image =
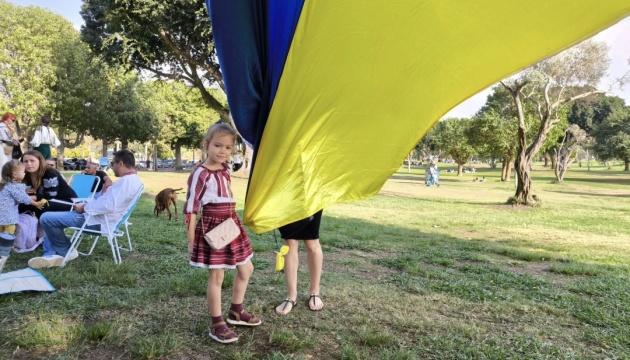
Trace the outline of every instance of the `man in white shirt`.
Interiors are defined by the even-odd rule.
[[[50,116],[42,116],[41,121],[42,125],[36,130],[31,143],[33,149],[39,151],[43,155],[45,159],[51,159],[51,147],[57,148],[61,145],[60,141],[52,128],[49,127],[50,121]]]
[[[88,227],[105,231],[113,231],[116,226],[135,197],[142,188],[142,183],[136,172],[135,165],[135,158],[129,150],[122,150],[115,153],[112,165],[115,175],[120,178],[100,197],[83,204],[75,204],[72,211],[64,212],[46,212],[41,216],[40,221],[46,234],[44,241],[48,243],[44,247],[47,251],[43,256],[31,258],[27,264],[32,268],[54,267],[62,265],[64,258],[70,247],[70,241],[63,231],[67,227],[81,227],[86,220],[85,214],[89,215],[87,222]],[[75,259],[78,255],[75,250],[68,257],[68,261]]]

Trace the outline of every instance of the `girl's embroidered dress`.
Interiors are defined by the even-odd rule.
[[[200,218],[196,225],[194,241],[190,255],[190,265],[205,268],[225,268],[232,269],[249,261],[253,257],[253,252],[249,238],[236,214],[235,203],[230,186],[231,180],[227,165],[223,164],[223,168],[219,170],[210,170],[201,165],[192,172],[188,180],[188,192],[184,214],[198,214],[201,207]],[[241,229],[241,235],[221,250],[213,250],[204,239],[204,234],[228,218],[231,217]]]

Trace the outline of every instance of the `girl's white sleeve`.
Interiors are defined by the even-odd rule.
[[[50,142],[51,140],[51,146],[55,147],[55,148],[60,146],[61,144],[60,140],[59,139],[53,129],[50,129],[50,133],[51,137]]]
[[[33,138],[30,143],[33,147],[37,147],[41,145],[41,129],[37,129],[34,134]]]

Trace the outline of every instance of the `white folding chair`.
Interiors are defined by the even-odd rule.
[[[129,224],[128,220],[136,206],[143,192],[142,186],[127,207],[123,215],[112,229],[106,220],[105,229],[102,228],[99,230],[90,229],[87,225],[90,215],[86,213],[86,219],[84,223],[81,227],[70,227],[74,232],[70,239],[71,245],[64,259],[62,266],[65,266],[70,254],[75,250],[80,254],[86,256],[91,255],[100,237],[106,237],[112,252],[113,259],[115,264],[120,264],[122,261],[120,250],[132,251],[131,239],[129,233]],[[78,248],[81,242],[83,233],[92,236],[93,240],[91,247],[87,253],[78,252]],[[128,248],[120,246],[118,242],[118,238],[126,234],[128,241]],[[105,217],[112,216],[109,214],[104,214]]]

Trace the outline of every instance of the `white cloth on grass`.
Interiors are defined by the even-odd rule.
[[[26,268],[19,270],[0,274],[0,294],[6,294],[27,291],[39,291],[50,292],[56,290],[52,284],[40,273],[30,268]]]

